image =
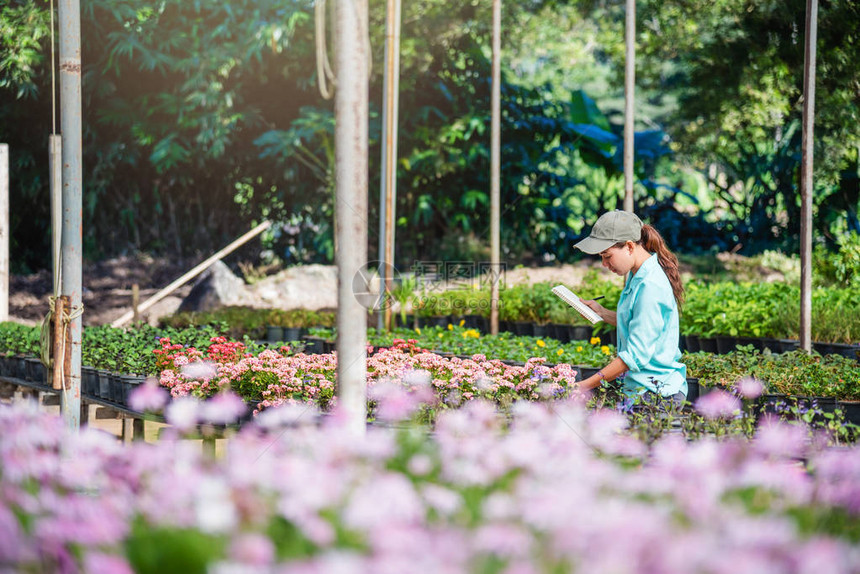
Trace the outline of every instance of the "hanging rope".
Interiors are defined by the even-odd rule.
[[[337,84],[336,78],[331,68],[327,52],[327,46],[325,28],[326,17],[325,16],[325,0],[318,0],[315,4],[315,30],[317,74],[319,87],[322,97],[327,100],[331,99],[333,89]],[[330,82],[332,90],[329,89]]]
[[[318,83],[321,94],[324,99],[331,99],[333,94],[333,90],[337,85],[337,79],[331,67],[329,60],[327,51],[326,32],[325,33],[326,19],[325,12],[326,0],[318,0],[315,3],[315,32],[317,73]],[[372,71],[372,58],[370,55],[370,38],[369,28],[363,31],[366,39],[366,43],[368,51],[368,78]]]
[[[55,36],[54,13],[54,7],[53,0],[51,0],[50,6],[51,18],[51,76],[52,98],[52,135],[56,135],[56,91],[55,68]]]

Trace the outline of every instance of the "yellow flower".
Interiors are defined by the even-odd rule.
[[[610,350],[608,346],[607,345],[603,345],[602,347],[601,345],[601,351],[605,354],[609,355],[610,354]]]
[[[462,318],[459,323],[459,326],[462,327],[464,326],[465,322],[464,318],[463,320]]]
[[[577,352],[581,352],[583,351],[583,347],[581,346],[577,346],[576,349]]]
[[[439,339],[443,338],[443,333],[440,332],[438,335],[438,338],[441,338]]]
[[[475,329],[470,329],[463,332],[462,337],[465,338],[471,337],[472,338],[479,338],[480,336],[480,332]]]
[[[590,344],[595,345],[599,344],[600,342],[600,338],[598,337],[592,337],[590,340]]]
[[[419,327],[418,329],[417,327],[413,330],[417,333],[415,334],[421,335],[421,331]]]
[[[447,326],[447,328],[449,331],[453,330],[453,325],[449,323]]]
[[[560,356],[564,353],[564,350],[560,348],[557,351],[557,355]]]
[[[539,339],[535,342],[537,346],[542,348],[546,346],[545,342],[543,340]]]

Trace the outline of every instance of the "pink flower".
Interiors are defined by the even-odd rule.
[[[739,400],[730,394],[720,390],[714,390],[696,400],[695,406],[696,410],[704,417],[712,420],[731,417],[740,412],[741,404]]]
[[[182,365],[181,371],[183,376],[189,379],[209,380],[215,376],[217,372],[217,364],[211,361],[196,361]]]
[[[96,552],[91,552],[86,555],[84,559],[84,566],[83,571],[89,574],[132,574],[133,571],[127,561],[122,557]]]
[[[759,427],[755,436],[755,447],[756,451],[766,456],[793,458],[802,456],[805,450],[808,439],[808,429],[805,425],[784,423],[777,420],[767,419]]]
[[[233,541],[230,547],[230,557],[235,561],[243,564],[255,566],[268,566],[274,561],[275,555],[275,549],[271,540],[262,534],[254,533],[239,534]]]
[[[156,412],[161,410],[167,402],[169,397],[167,392],[162,388],[158,386],[158,381],[151,377],[146,379],[145,383],[138,386],[132,392],[129,398],[129,404],[132,409],[139,412]]]
[[[228,424],[236,422],[239,417],[246,413],[248,407],[239,396],[230,391],[224,391],[216,395],[202,404],[201,409],[200,419],[204,421],[216,424]]]
[[[735,385],[738,395],[746,399],[755,399],[762,395],[764,390],[764,386],[761,381],[758,380],[753,377],[746,377],[739,380]]]
[[[190,397],[179,397],[166,406],[165,413],[165,417],[170,424],[176,427],[181,431],[185,431],[189,430],[198,422],[201,409],[200,401]]]

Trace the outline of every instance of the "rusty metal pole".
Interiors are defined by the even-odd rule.
[[[354,288],[356,277],[362,277],[362,268],[367,262],[368,150],[369,80],[368,9],[366,0],[338,0],[336,10],[336,65],[337,85],[335,102],[336,212],[336,260],[338,272],[337,349],[337,380],[338,404],[346,419],[347,429],[360,436],[366,429],[366,372],[367,310],[361,303]]]
[[[380,180],[380,238],[379,242],[380,266],[380,289],[386,289],[386,295],[392,293],[391,274],[394,264],[397,156],[398,130],[400,37],[401,17],[401,0],[387,0],[384,84],[383,88],[382,149],[382,172]],[[390,305],[386,304],[378,315],[377,328],[390,329],[392,320]],[[390,298],[380,300],[390,302]]]
[[[801,221],[800,244],[801,271],[800,338],[800,347],[809,353],[812,348],[811,334],[812,296],[812,265],[813,179],[813,167],[815,99],[816,56],[818,0],[807,0],[806,17],[803,111],[802,123],[802,156],[800,189],[801,193]]]
[[[636,4],[635,0],[627,0],[626,5],[625,32],[625,113],[624,136],[624,152],[623,156],[625,184],[624,210],[632,213],[634,209],[633,196],[633,189],[635,177],[634,156],[634,128],[635,116],[634,107],[635,85],[635,56]]]
[[[490,263],[491,283],[490,329],[491,334],[499,334],[499,289],[501,259],[500,252],[500,101],[500,92],[501,74],[500,70],[501,50],[501,0],[493,0],[492,76],[491,91],[491,175],[490,204],[490,229],[491,259]]]
[[[58,0],[61,133],[63,140],[62,156],[63,216],[61,255],[62,263],[61,293],[69,298],[68,305],[73,318],[68,327],[69,346],[66,350],[66,356],[70,358],[65,386],[67,390],[62,393],[61,411],[67,426],[74,431],[80,428],[81,402],[81,354],[82,322],[80,313],[82,302],[82,122],[80,0]]]

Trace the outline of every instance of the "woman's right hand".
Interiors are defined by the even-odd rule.
[[[597,313],[603,320],[609,324],[614,325],[617,323],[616,316],[616,312],[610,311],[594,300],[587,300],[581,299],[582,303],[583,303]]]

